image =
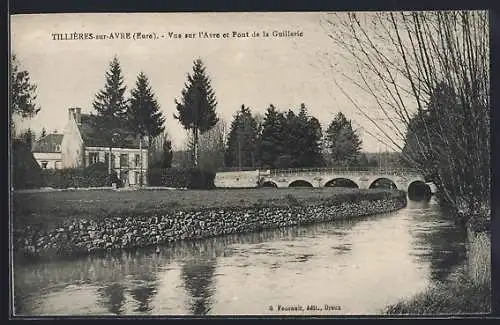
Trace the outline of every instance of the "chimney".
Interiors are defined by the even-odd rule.
[[[68,114],[68,118],[70,121],[73,117],[74,119],[74,108],[69,108],[68,110],[69,116]]]
[[[79,108],[74,108],[75,112],[75,120],[78,125],[82,124],[81,123],[81,108],[77,107]]]
[[[68,109],[69,115],[69,119],[71,119],[73,118],[77,124],[81,124],[81,108],[70,108]]]

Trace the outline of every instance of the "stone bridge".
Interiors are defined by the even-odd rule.
[[[415,188],[427,190],[431,192],[435,192],[435,186],[431,183],[427,183],[422,175],[415,170],[403,169],[378,169],[380,168],[366,169],[332,168],[309,168],[307,169],[298,169],[266,170],[223,172],[216,174],[216,186],[221,187],[276,187],[280,188],[285,187],[350,187],[364,189],[381,187],[398,189],[408,192]]]

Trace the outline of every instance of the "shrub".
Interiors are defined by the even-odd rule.
[[[42,170],[36,161],[27,144],[20,140],[13,140],[12,145],[12,186],[16,189],[20,189],[39,188],[43,183],[43,179],[41,173]]]
[[[214,182],[215,178],[215,173],[197,168],[150,168],[148,171],[148,176],[149,184],[153,186],[163,186],[177,188],[202,189],[210,189],[215,188]]]

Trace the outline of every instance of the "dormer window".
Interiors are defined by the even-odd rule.
[[[59,145],[56,145],[55,151],[57,152],[61,152],[61,145],[57,144]]]

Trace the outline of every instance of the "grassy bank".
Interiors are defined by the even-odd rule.
[[[491,242],[488,233],[473,233],[469,231],[468,236],[468,253],[467,260],[464,266],[445,282],[432,285],[432,287],[410,299],[401,301],[394,305],[388,306],[385,311],[386,314],[395,315],[403,314],[408,315],[458,314],[465,314],[490,313],[491,309]]]
[[[106,190],[70,191],[26,193],[13,193],[13,204],[14,226],[19,227],[29,224],[42,224],[46,226],[57,223],[69,217],[76,218],[83,217],[87,219],[101,219],[111,216],[128,216],[157,213],[175,210],[197,210],[205,208],[246,207],[284,207],[292,205],[329,205],[347,201],[369,200],[400,195],[400,191],[376,190],[365,190],[341,188],[291,188],[281,189],[268,188],[264,189],[228,189],[206,190],[145,190],[123,191]]]

